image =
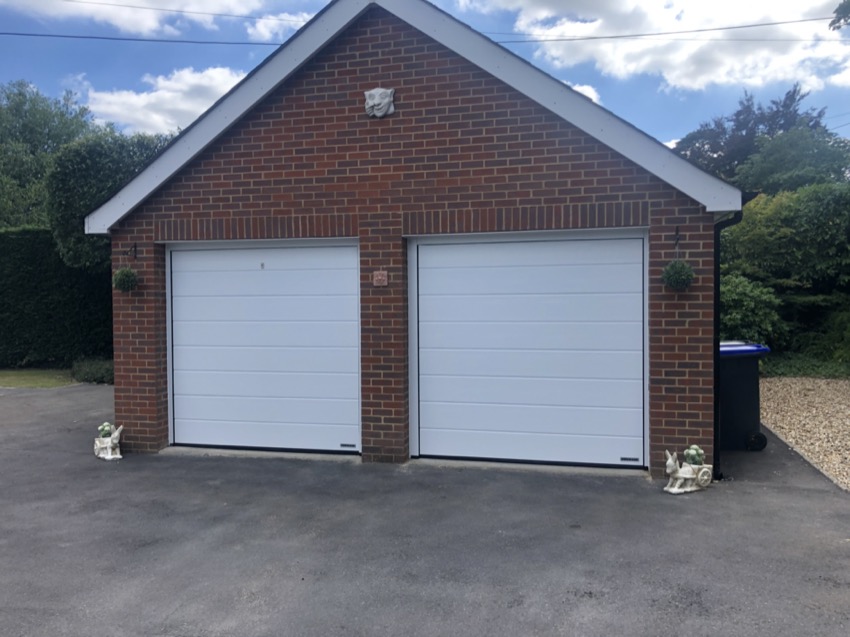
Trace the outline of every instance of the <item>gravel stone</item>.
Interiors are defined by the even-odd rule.
[[[781,377],[760,379],[761,423],[776,434],[829,478],[846,490],[850,490],[850,380]]]

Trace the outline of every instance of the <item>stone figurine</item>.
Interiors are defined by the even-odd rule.
[[[382,118],[387,115],[393,114],[395,110],[393,101],[395,89],[376,88],[369,91],[364,92],[366,101],[365,106],[366,113],[371,117]]]
[[[684,463],[680,464],[675,452],[671,455],[669,451],[664,450],[667,458],[666,467],[666,472],[671,477],[663,490],[672,494],[688,493],[704,489],[712,482],[712,465]],[[686,458],[700,460],[700,453],[695,452],[692,447],[686,453]]]
[[[96,457],[106,460],[118,459],[122,458],[119,445],[120,436],[123,429],[123,425],[117,429],[111,424],[105,421],[98,429],[100,435],[94,439],[94,453]]]

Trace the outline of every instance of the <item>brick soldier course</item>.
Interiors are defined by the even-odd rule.
[[[664,451],[697,442],[711,455],[713,449],[714,351],[714,226],[718,215],[664,180],[387,10],[392,4],[367,6],[345,29],[130,210],[111,224],[114,268],[131,265],[141,277],[137,291],[114,292],[115,420],[124,425],[123,448],[152,453],[169,444],[167,328],[166,244],[178,242],[326,238],[356,238],[360,257],[361,397],[362,459],[367,462],[405,462],[410,455],[407,237],[441,234],[534,232],[624,228],[645,229],[648,237],[648,412],[651,468],[663,467]],[[665,290],[660,277],[664,265],[678,256],[694,266],[697,279],[685,293]],[[395,113],[381,120],[365,116],[362,92],[377,85],[395,88]],[[374,271],[388,272],[387,286],[373,286]]]

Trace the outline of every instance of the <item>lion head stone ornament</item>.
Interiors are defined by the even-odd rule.
[[[365,110],[369,117],[383,118],[384,116],[393,114],[395,110],[393,101],[395,89],[376,88],[365,92]]]

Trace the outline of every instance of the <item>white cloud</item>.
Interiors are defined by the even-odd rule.
[[[123,5],[119,2],[108,4],[89,4],[73,2],[50,2],[27,0],[0,0],[0,6],[7,6],[29,15],[58,20],[66,20],[82,18],[113,26],[124,33],[142,35],[179,35],[190,22],[212,30],[216,30],[215,17],[195,12],[241,15],[248,15],[262,8],[267,0],[134,0]]]
[[[850,42],[838,32],[828,30],[828,20],[755,28],[628,39],[604,39],[551,42],[525,46],[536,46],[536,57],[559,69],[590,62],[604,74],[622,79],[638,75],[657,75],[663,88],[700,90],[712,85],[756,87],[775,82],[798,82],[807,90],[822,89],[827,81],[842,85],[847,81],[846,65],[850,62]],[[714,0],[708,3],[689,0],[573,0],[568,3],[558,0],[453,0],[460,10],[487,13],[506,11],[515,13],[514,28],[518,33],[532,33],[541,38],[591,38],[600,36],[692,30],[832,16],[837,0],[815,0],[810,3],[789,5],[771,0]]]
[[[850,87],[850,61],[847,61],[841,71],[829,77],[828,80],[829,84],[841,87]]]
[[[85,99],[85,103],[99,121],[113,122],[125,132],[165,133],[186,127],[245,76],[245,72],[227,68],[215,67],[199,71],[189,68],[176,70],[167,76],[146,75],[141,79],[152,88],[147,91],[137,92],[128,90],[98,91],[81,76],[75,79],[78,89]]]
[[[598,104],[602,104],[600,96],[597,90],[593,86],[587,85],[567,83],[572,89],[591,99],[594,103]]]
[[[299,29],[313,17],[313,14],[301,12],[296,14],[284,13],[273,15],[267,15],[247,26],[247,31],[250,38],[255,41],[268,42],[274,40],[280,41],[284,39],[293,32]]]

